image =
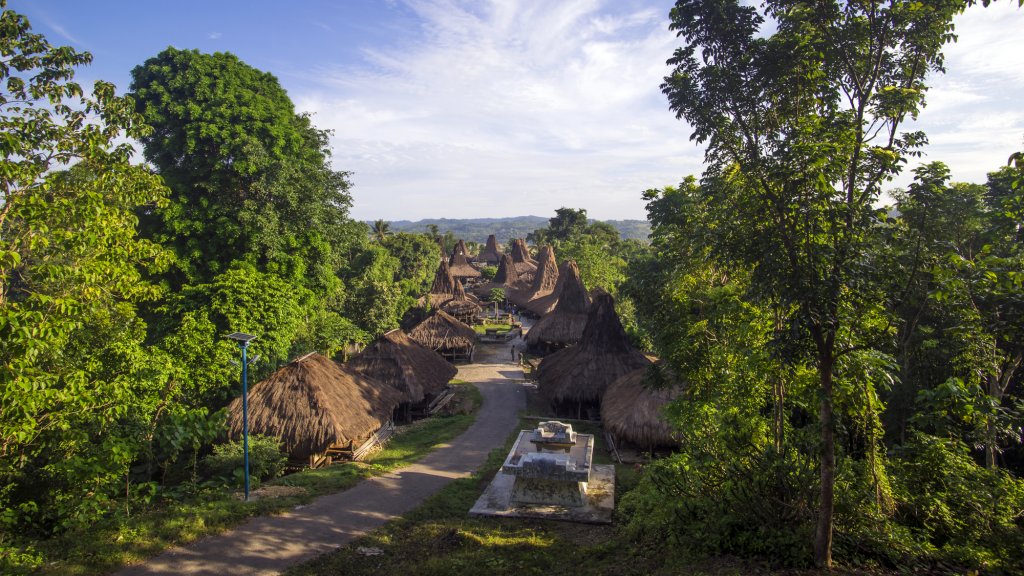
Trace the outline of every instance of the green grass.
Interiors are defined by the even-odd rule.
[[[437,446],[459,435],[471,425],[483,398],[477,388],[460,381],[452,381],[460,386],[460,397],[452,401],[461,403],[463,414],[425,419],[402,429],[383,450],[376,452],[361,463],[343,463],[314,470],[307,470],[265,482],[262,487],[292,487],[276,489],[280,495],[243,502],[237,492],[223,490],[209,490],[185,497],[178,501],[166,500],[126,517],[113,518],[50,540],[36,543],[34,547],[43,564],[36,573],[50,575],[89,576],[108,573],[121,566],[148,558],[173,545],[186,543],[207,535],[224,531],[253,516],[281,513],[320,496],[349,488],[362,480],[413,463]],[[0,557],[0,573],[7,569]]]
[[[478,518],[468,516],[468,511],[497,471],[518,433],[510,435],[504,446],[493,450],[474,476],[454,481],[409,514],[335,552],[293,568],[286,573],[292,576],[312,576],[343,574],[374,576],[393,575],[448,575],[473,576],[552,574],[594,575],[615,574],[676,574],[683,561],[660,550],[649,550],[624,541],[613,526],[598,526],[539,520]],[[636,473],[632,466],[617,466],[617,493],[631,487],[636,482]],[[598,444],[594,450],[595,463],[610,463],[600,439],[600,434],[595,434]],[[581,433],[599,432],[595,425],[573,425]],[[521,419],[520,429],[536,427],[537,420]],[[359,550],[375,549],[382,551],[381,555],[366,555]],[[715,569],[716,574],[730,573]]]
[[[486,333],[487,329],[496,330],[498,334],[510,332],[512,328],[509,324],[488,324],[486,325],[474,325],[473,328],[476,333],[481,335]]]
[[[322,576],[342,574],[354,576],[514,576],[564,574],[575,576],[634,575],[677,575],[738,576],[742,574],[773,574],[771,570],[759,564],[730,558],[692,559],[677,550],[647,546],[631,541],[614,526],[599,526],[529,519],[469,517],[468,511],[496,473],[517,435],[517,430],[509,436],[504,446],[496,448],[473,476],[453,481],[415,510],[341,549],[292,568],[285,573],[289,576]],[[597,425],[574,421],[574,430],[595,435],[594,463],[611,463]],[[631,465],[616,465],[616,498],[635,486],[640,472]],[[539,420],[521,418],[519,429],[534,428]],[[785,570],[780,573],[789,576],[809,576],[817,572]],[[837,569],[829,574],[864,574]]]

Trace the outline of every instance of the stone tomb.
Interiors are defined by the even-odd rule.
[[[499,472],[471,510],[470,515],[507,516],[545,518],[592,523],[610,523],[614,502],[614,465],[593,465],[592,458],[595,440],[593,435],[575,433],[570,425],[555,421],[541,422],[537,429],[521,431]]]

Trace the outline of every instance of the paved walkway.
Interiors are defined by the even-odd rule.
[[[274,575],[293,565],[341,547],[412,509],[454,479],[467,476],[478,468],[492,449],[501,446],[517,422],[517,412],[525,407],[525,394],[520,382],[522,371],[511,361],[509,344],[478,346],[476,364],[460,366],[458,378],[474,383],[485,398],[475,422],[465,433],[430,453],[415,464],[364,481],[349,490],[321,497],[308,505],[281,515],[253,518],[229,532],[200,540],[184,548],[174,548],[141,564],[122,569],[117,576],[166,575]]]

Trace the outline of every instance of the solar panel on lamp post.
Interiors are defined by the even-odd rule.
[[[247,410],[247,349],[249,342],[256,338],[256,336],[239,332],[235,332],[226,336],[226,338],[236,341],[239,345],[241,350],[242,380],[243,432],[244,472],[244,497],[247,502],[249,498],[250,487],[249,466],[248,427]]]

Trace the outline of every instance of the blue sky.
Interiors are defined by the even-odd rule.
[[[645,218],[641,191],[679,182],[686,174],[700,174],[703,150],[689,141],[689,129],[670,112],[658,86],[668,70],[664,63],[678,43],[667,29],[670,0],[368,0],[276,2],[221,0],[163,2],[99,0],[10,0],[9,7],[27,15],[35,30],[54,42],[93,52],[94,64],[79,71],[78,80],[107,79],[126,91],[131,69],[168,46],[234,53],[248,64],[277,76],[300,111],[312,112],[315,125],[332,130],[333,167],[353,172],[353,217],[370,220],[551,215],[559,207],[585,208],[591,217],[603,219]],[[930,140],[925,159],[949,163],[956,180],[980,182],[1015,151],[1024,149],[1024,65],[1024,13],[1015,2],[998,2],[987,9],[973,8],[957,20],[958,43],[946,47],[946,75],[931,78],[928,106],[912,128],[926,130]]]

